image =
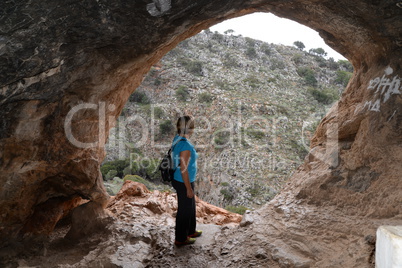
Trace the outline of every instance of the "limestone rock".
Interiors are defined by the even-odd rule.
[[[116,200],[127,198],[133,196],[137,196],[144,197],[150,192],[146,187],[145,185],[140,183],[129,180],[125,181],[121,189],[116,196],[115,199]]]
[[[128,222],[133,222],[132,216],[141,216],[141,219],[147,218],[151,221],[153,217],[159,218],[158,217],[163,216],[166,221],[166,217],[170,217],[169,222],[174,220],[173,216],[177,210],[176,194],[170,194],[166,192],[155,191],[151,192],[144,185],[140,183],[130,181],[126,181],[118,194],[112,199],[107,208],[110,211],[119,219]],[[241,219],[241,215],[234,213],[228,211],[210,204],[196,197],[196,212],[197,222],[207,224],[225,225],[230,224],[238,224]]]
[[[89,236],[96,233],[102,233],[102,235],[105,235],[107,226],[112,219],[105,211],[102,206],[95,202],[88,202],[76,208],[72,211],[72,220],[71,227],[69,231],[66,236],[67,239],[74,240],[78,240]]]
[[[286,241],[291,252],[295,252],[294,264],[307,265],[310,259],[319,267],[367,267],[372,249],[362,238],[372,233],[379,224],[377,220],[388,223],[401,215],[402,114],[401,83],[402,71],[400,61],[402,55],[400,30],[402,26],[400,2],[369,0],[343,1],[284,0],[218,1],[172,1],[170,5],[160,5],[139,1],[73,1],[63,2],[47,0],[36,2],[18,0],[1,2],[0,75],[0,236],[3,243],[23,232],[23,227],[37,215],[52,211],[54,207],[41,204],[58,200],[60,207],[79,196],[105,207],[109,198],[103,186],[99,167],[103,160],[106,136],[130,95],[139,84],[149,68],[180,41],[222,20],[258,11],[269,12],[300,22],[318,31],[325,41],[353,63],[355,72],[339,103],[328,113],[319,126],[312,142],[312,154],[290,179],[289,184],[263,211],[265,215],[252,231],[262,236],[257,241],[272,253],[275,249],[264,243],[268,237]],[[225,260],[206,255],[215,264],[244,266],[262,264],[251,252],[246,255],[228,253]],[[239,232],[233,234],[242,244],[237,253],[256,243]],[[283,208],[284,214],[276,215],[273,204]],[[48,222],[57,222],[61,213],[49,213],[54,218]],[[290,234],[278,236],[277,232],[287,230]],[[304,236],[310,238],[309,243],[301,242]],[[50,224],[45,228],[50,232],[54,225]],[[144,208],[141,214],[153,213]],[[312,218],[309,214],[312,210],[316,216]],[[310,228],[299,228],[301,223]]]
[[[240,224],[241,227],[245,227],[253,223],[254,221],[253,217],[251,213],[251,211],[247,210],[243,216],[241,221]]]

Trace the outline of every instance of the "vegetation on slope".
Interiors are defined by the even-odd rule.
[[[191,114],[196,118],[197,129],[192,140],[200,155],[198,162],[197,194],[204,200],[223,207],[240,208],[253,208],[270,200],[281,188],[291,174],[302,162],[309,150],[309,141],[318,123],[332,104],[337,101],[350,78],[353,70],[349,62],[325,59],[326,52],[318,48],[306,52],[301,42],[292,47],[271,44],[241,36],[219,34],[208,30],[184,41],[171,51],[157,64],[153,66],[141,85],[132,95],[116,125],[111,131],[107,147],[107,157],[101,170],[106,181],[115,176],[137,175],[157,185],[161,185],[157,167],[160,157],[167,151],[175,132],[174,122],[180,114]]]

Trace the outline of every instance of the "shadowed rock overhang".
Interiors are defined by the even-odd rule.
[[[401,60],[402,52],[402,2],[394,0],[318,1],[309,0],[281,1],[233,1],[130,0],[110,1],[4,1],[0,5],[0,237],[15,236],[20,233],[46,234],[52,231],[56,223],[78,204],[82,197],[105,207],[109,197],[105,191],[99,167],[105,155],[103,147],[108,133],[130,95],[153,64],[181,41],[223,20],[255,12],[269,12],[298,22],[317,30],[327,43],[354,63],[355,73],[339,102],[322,121],[312,142],[312,149],[305,163],[293,177],[290,186],[280,195],[290,199],[299,199],[322,205],[328,204],[353,207],[356,214],[379,217],[391,217],[400,213],[400,200],[401,185],[398,181],[402,162],[401,144],[402,140]],[[261,25],[261,32],[266,27],[275,27],[275,25]],[[334,140],[337,146],[329,146]],[[384,204],[385,196],[389,201]]]

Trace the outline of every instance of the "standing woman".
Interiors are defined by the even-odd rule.
[[[192,117],[188,116],[181,116],[177,122],[177,135],[174,137],[172,145],[172,154],[174,166],[177,167],[174,174],[174,178],[172,181],[172,185],[177,193],[178,205],[178,209],[176,217],[175,238],[175,245],[179,246],[182,245],[193,244],[198,236],[202,235],[202,231],[196,231],[196,208],[194,192],[194,183],[196,179],[197,167],[197,158],[198,156],[193,144],[188,140],[194,132],[194,121]]]

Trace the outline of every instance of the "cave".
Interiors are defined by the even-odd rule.
[[[399,182],[402,169],[402,100],[401,96],[402,16],[402,4],[399,0],[317,1],[308,0],[198,1],[144,0],[134,1],[42,1],[34,4],[30,1],[18,0],[1,2],[0,72],[0,168],[0,228],[1,246],[21,237],[46,235],[52,232],[57,223],[83,200],[90,200],[91,206],[106,207],[109,197],[104,188],[99,168],[105,156],[104,146],[108,132],[115,122],[132,91],[139,85],[151,66],[181,41],[224,20],[256,12],[267,12],[296,21],[317,31],[327,44],[347,58],[354,65],[354,74],[340,100],[328,113],[320,124],[312,140],[310,153],[281,193],[258,213],[262,225],[273,226],[278,230],[287,230],[285,234],[276,236],[271,232],[273,243],[283,250],[271,255],[280,256],[299,248],[294,258],[272,258],[272,262],[285,267],[328,267],[340,265],[347,267],[368,267],[374,249],[371,239],[379,225],[397,223],[401,218],[402,187]],[[315,248],[307,248],[300,237],[313,236],[321,231],[332,237]],[[311,231],[304,233],[296,227],[299,223]],[[263,236],[262,231],[256,227],[254,233]],[[349,252],[343,263],[340,259],[345,252]],[[350,229],[345,233],[339,232],[338,228]],[[329,228],[333,222],[343,222]],[[309,213],[317,218],[314,222]]]

